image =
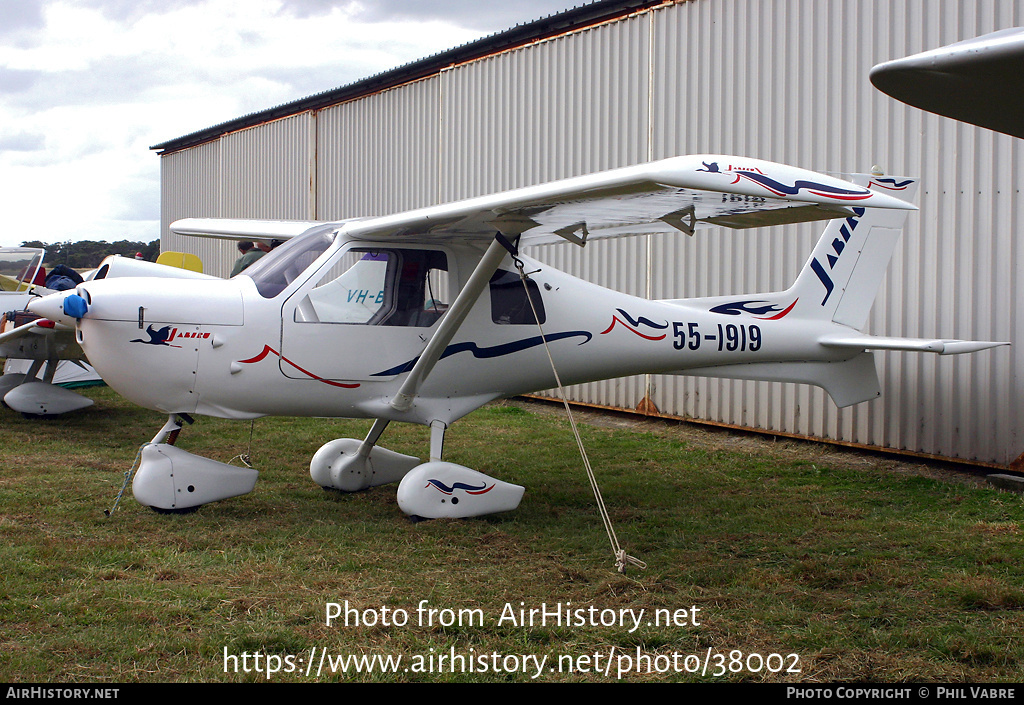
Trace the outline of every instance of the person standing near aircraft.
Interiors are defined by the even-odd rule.
[[[253,241],[240,241],[237,245],[239,251],[241,255],[235,262],[231,271],[230,276],[232,277],[238,274],[265,254],[266,252],[260,248],[254,247]]]
[[[274,239],[268,242],[263,240],[257,240],[253,242],[254,246],[265,254],[270,252],[277,247],[282,244],[282,240]]]

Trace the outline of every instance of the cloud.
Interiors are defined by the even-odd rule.
[[[0,35],[8,39],[16,35],[23,35],[27,32],[40,29],[44,26],[43,9],[43,4],[36,0],[5,0],[0,5]]]
[[[45,147],[45,136],[37,133],[35,134],[23,132],[6,134],[0,134],[0,152],[6,151],[29,152],[41,150]]]
[[[148,147],[244,115],[345,85],[524,22],[576,5],[572,2],[532,0],[503,4],[461,0],[422,2],[415,0],[155,0],[0,0],[0,195],[8,227],[0,233],[0,245],[15,245],[38,227],[40,213],[60,214],[62,239],[122,239],[130,229],[133,240],[159,238],[160,161]]]
[[[40,77],[41,72],[32,70],[11,69],[0,67],[0,93],[10,96],[21,93],[28,90],[34,86]]]
[[[406,0],[365,0],[353,4],[357,9],[352,16],[370,22],[404,20],[417,21],[440,20],[454,23],[464,27],[493,33],[574,7],[589,4],[586,0],[559,2],[548,0],[518,0],[514,2],[492,3],[475,0],[446,0],[426,2],[410,2]],[[296,0],[296,4],[323,5],[327,0]]]
[[[319,18],[341,7],[347,9],[359,4],[354,2],[339,2],[335,0],[282,0],[279,14],[286,15],[301,19]]]
[[[118,22],[132,23],[144,17],[168,13],[187,7],[199,7],[209,4],[208,0],[78,0],[79,5],[98,11],[106,18]]]
[[[115,220],[124,221],[134,221],[144,223],[160,222],[160,205],[158,200],[154,200],[151,196],[155,189],[159,193],[160,184],[159,177],[155,174],[139,174],[126,177],[111,206],[110,217]]]

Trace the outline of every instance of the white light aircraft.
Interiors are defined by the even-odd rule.
[[[324,445],[311,460],[310,475],[322,487],[350,491],[398,481],[398,505],[410,516],[430,518],[477,516],[516,508],[524,489],[443,460],[443,439],[451,423],[492,400],[552,388],[556,369],[564,385],[644,373],[670,373],[821,385],[841,407],[880,395],[872,350],[928,351],[943,354],[974,352],[1004,343],[876,337],[860,333],[911,204],[916,180],[863,174],[844,180],[788,166],[728,155],[675,158],[387,216],[328,223],[186,219],[170,226],[177,233],[234,238],[290,238],[232,280],[154,281],[126,279],[87,282],[70,292],[33,301],[31,310],[76,330],[77,340],[110,387],[144,407],[169,413],[168,421],[144,451],[132,488],[140,504],[176,512],[252,491],[258,472],[197,457],[171,444],[190,413],[245,420],[267,415],[373,418],[366,439],[337,439]],[[518,247],[564,239],[580,245],[602,237],[661,232],[690,235],[706,226],[745,228],[814,220],[831,220],[792,287],[785,291],[687,300],[646,300],[590,284],[521,254]],[[429,463],[376,445],[391,421],[418,423],[431,427]]]
[[[0,397],[7,406],[27,416],[53,416],[83,409],[93,404],[91,399],[54,383],[59,364],[74,364],[86,369],[86,355],[76,340],[74,327],[43,318],[26,310],[29,301],[55,293],[44,285],[44,250],[40,248],[0,247],[0,357],[10,362],[27,361],[27,370],[0,374]],[[196,274],[181,269],[186,257],[177,257],[178,267],[112,255],[104,259],[98,268],[84,274],[86,280],[128,276],[187,278]],[[189,255],[189,266],[202,268],[195,255]],[[169,253],[161,261],[174,262],[176,253]]]

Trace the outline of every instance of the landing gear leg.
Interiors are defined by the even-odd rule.
[[[313,480],[324,488],[352,492],[401,480],[407,472],[420,463],[419,458],[394,452],[375,445],[389,424],[388,420],[376,419],[365,440],[349,439],[336,439],[322,446],[313,457],[310,464],[310,473]]]
[[[443,456],[443,446],[445,433],[447,429],[447,425],[441,421],[436,420],[430,423],[431,430],[430,447],[430,461],[441,461]]]
[[[58,365],[58,359],[47,360],[44,372],[43,381],[48,384],[52,384]]]

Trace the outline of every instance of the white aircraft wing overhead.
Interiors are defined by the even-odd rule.
[[[659,232],[692,232],[697,228],[719,225],[734,228],[748,228],[851,216],[853,208],[868,207],[917,209],[896,197],[898,186],[889,187],[882,178],[869,189],[835,177],[762,160],[711,155],[674,158],[381,217],[345,222],[341,232],[352,238],[382,240],[400,238],[491,239],[496,231],[508,236],[522,235],[522,244],[538,244],[566,239],[580,244],[588,239]]]
[[[314,227],[324,226],[324,223],[315,221],[239,219],[223,218],[187,218],[171,222],[170,229],[175,234],[223,239],[274,239],[285,240],[299,235]]]

